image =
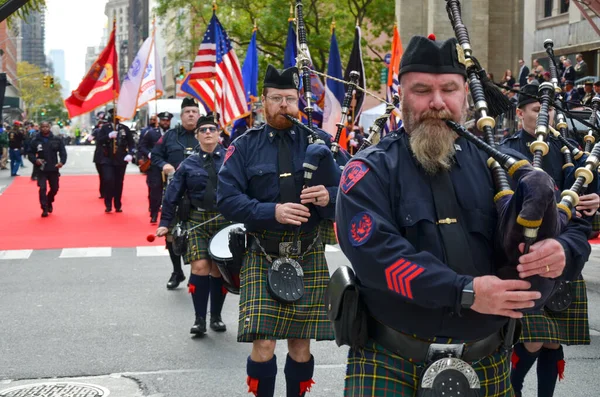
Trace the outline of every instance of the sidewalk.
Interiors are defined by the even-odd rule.
[[[583,270],[583,275],[587,285],[588,289],[590,289],[600,293],[600,245],[592,245],[592,250],[589,261],[585,266]]]

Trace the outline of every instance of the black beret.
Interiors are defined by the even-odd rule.
[[[211,125],[218,126],[218,124],[220,117],[218,113],[216,113],[216,122],[215,119],[215,114],[211,112],[199,118],[196,125],[196,129],[201,127],[201,126],[209,124]]]
[[[299,73],[297,67],[291,67],[280,72],[273,66],[269,64],[266,71],[264,81],[263,87],[266,88],[289,89],[299,89]]]
[[[168,112],[162,112],[158,114],[158,118],[162,120],[162,119],[166,119],[171,120],[173,118],[173,114],[172,114],[167,111]]]
[[[437,74],[458,74],[466,76],[465,58],[463,50],[454,37],[443,42],[435,41],[435,39],[421,36],[413,36],[410,41],[403,54],[401,61],[399,75],[409,72],[417,72]]]
[[[186,107],[198,107],[199,109],[199,106],[195,99],[191,97],[187,97],[183,99],[181,106],[182,109]]]
[[[539,102],[538,96],[539,84],[527,84],[521,88],[520,92],[524,93],[529,95],[519,94],[517,108],[521,108],[526,105],[532,103]],[[530,96],[534,96],[533,98]]]

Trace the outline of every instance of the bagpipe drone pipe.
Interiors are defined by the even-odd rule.
[[[374,138],[376,136],[380,137],[383,129],[388,120],[392,114],[397,108],[400,102],[400,98],[398,94],[394,92],[393,97],[393,104],[387,104],[385,113],[381,116],[376,119],[373,124],[369,129],[369,136],[365,139],[364,139],[362,144],[358,150],[357,153],[371,146]]]

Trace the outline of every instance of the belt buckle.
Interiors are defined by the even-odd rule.
[[[293,242],[280,242],[279,245],[279,255],[282,257],[288,257],[294,255],[299,255],[301,251],[301,241],[297,241],[296,245],[294,248]]]
[[[452,357],[460,359],[463,355],[465,344],[443,344],[431,343],[428,349],[427,358],[426,362],[432,362],[442,358]]]

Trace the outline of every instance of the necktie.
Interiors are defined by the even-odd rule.
[[[445,171],[441,171],[430,179],[430,183],[433,195],[435,207],[437,215],[437,225],[441,235],[444,248],[446,264],[457,273],[465,275],[479,276],[481,274],[474,265],[467,238],[467,233],[463,227],[462,222],[465,220],[460,218],[460,208],[457,201],[455,192],[449,172]]]
[[[215,208],[215,200],[216,196],[215,193],[217,185],[217,174],[214,163],[213,152],[205,155],[204,167],[208,174],[208,180],[205,188],[204,195],[204,209],[208,211],[213,211]]]
[[[279,176],[280,198],[282,203],[293,202],[297,202],[298,200],[296,192],[292,151],[290,147],[290,139],[291,139],[286,131],[277,131],[278,141],[278,164]]]

